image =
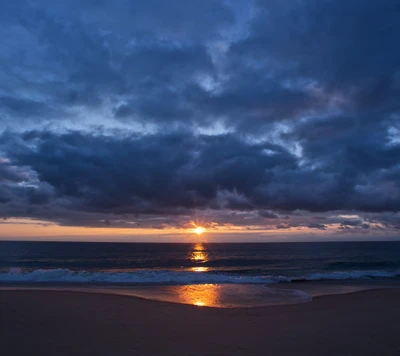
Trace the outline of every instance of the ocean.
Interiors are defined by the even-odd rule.
[[[0,242],[0,283],[44,283],[61,284],[65,283],[103,285],[174,285],[217,284],[256,284],[289,283],[304,281],[327,281],[393,279],[400,278],[400,242],[335,242],[313,243],[265,243],[209,244],[205,243],[185,244],[139,243],[88,243],[66,242]]]

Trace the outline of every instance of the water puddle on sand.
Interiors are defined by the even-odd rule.
[[[273,305],[294,304],[309,302],[313,299],[311,296],[299,290],[287,289],[276,289],[267,287],[262,285],[214,284],[202,284],[198,285],[168,286],[159,286],[137,287],[124,290],[113,290],[118,294],[130,295],[153,300],[208,307],[225,308],[243,308],[269,306]]]
[[[95,293],[120,295],[138,297],[145,299],[158,301],[192,305],[200,307],[229,308],[244,308],[259,307],[277,305],[284,305],[304,303],[312,301],[312,296],[301,291],[293,289],[284,289],[272,288],[262,285],[240,284],[198,284],[200,285],[138,286],[121,287],[101,286],[48,286],[14,286],[0,287],[0,290],[37,290],[46,291]]]

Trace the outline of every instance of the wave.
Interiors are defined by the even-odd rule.
[[[356,270],[345,272],[341,271],[325,273],[315,273],[298,277],[276,276],[252,276],[234,275],[223,273],[178,272],[172,271],[163,271],[159,270],[155,271],[142,270],[133,272],[106,272],[74,271],[67,269],[38,269],[29,271],[18,268],[12,268],[5,272],[0,273],[0,283],[66,283],[89,284],[121,284],[144,285],[152,284],[165,285],[209,284],[261,284],[284,283],[303,281],[351,280],[382,278],[392,278],[400,276],[400,270],[391,271],[373,270],[366,270],[362,271]]]
[[[148,271],[144,270],[132,272],[103,272],[73,271],[66,269],[39,269],[31,271],[24,271],[19,268],[11,268],[8,272],[0,273],[0,282],[10,282],[69,283],[128,284],[197,284],[215,283],[217,284],[228,283],[246,284],[255,283],[277,283],[286,281],[284,277],[272,277],[268,278],[264,277],[244,276],[193,272],[155,271]]]
[[[338,280],[358,280],[362,279],[393,278],[400,276],[400,270],[391,271],[377,270],[353,270],[351,271],[339,271],[324,273],[315,273],[305,276],[297,278],[292,278],[291,281],[315,281]]]

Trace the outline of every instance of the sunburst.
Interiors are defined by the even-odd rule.
[[[197,226],[197,227],[193,229],[193,232],[197,234],[198,235],[200,235],[204,233],[205,232],[206,232],[205,228],[200,226]]]

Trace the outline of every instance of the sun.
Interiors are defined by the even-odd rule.
[[[198,235],[200,235],[206,231],[205,228],[201,227],[202,226],[197,226],[197,227],[193,229],[193,232],[197,234]]]

